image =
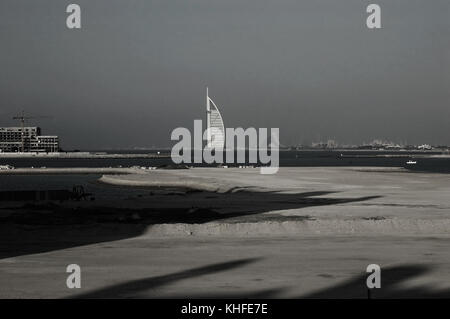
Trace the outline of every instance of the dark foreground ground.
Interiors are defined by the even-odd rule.
[[[448,238],[406,237],[315,237],[238,238],[197,238],[193,237],[179,238],[151,238],[145,237],[87,245],[35,254],[18,256],[0,260],[0,295],[4,298],[60,298],[65,297],[94,298],[256,298],[367,298],[367,290],[365,285],[367,265],[374,263],[381,265],[382,288],[372,293],[372,298],[450,298],[450,259],[447,252],[450,242]],[[66,285],[66,266],[73,263],[79,264],[82,274],[82,285],[80,289],[68,289]],[[36,245],[47,245],[36,241]]]

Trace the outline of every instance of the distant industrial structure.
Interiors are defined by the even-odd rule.
[[[385,141],[380,139],[376,139],[371,142],[367,143],[363,143],[359,145],[353,145],[339,144],[335,139],[330,139],[325,142],[323,141],[316,142],[312,142],[309,146],[304,144],[293,146],[288,147],[288,149],[293,149],[300,150],[304,149],[325,150],[334,150],[338,149],[353,150],[367,150],[390,151],[443,151],[450,152],[450,146],[444,145],[432,145],[430,144],[412,145],[404,143],[397,143],[390,141]]]
[[[41,129],[38,127],[0,127],[0,152],[59,152],[59,136],[41,135]]]
[[[36,126],[25,127],[25,120],[40,118],[47,118],[42,116],[36,117],[25,116],[24,111],[23,113],[12,118],[16,120],[20,120],[21,127],[0,127],[0,152],[59,152],[59,140],[58,136],[50,135],[41,135],[41,129]]]

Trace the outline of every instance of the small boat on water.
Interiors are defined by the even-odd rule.
[[[408,165],[413,165],[417,164],[417,161],[409,160],[405,163]]]

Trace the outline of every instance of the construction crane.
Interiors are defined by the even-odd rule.
[[[25,138],[24,134],[25,120],[32,119],[51,118],[48,116],[25,116],[25,114],[23,110],[21,114],[21,115],[14,116],[12,119],[16,120],[20,120],[21,124],[21,152],[24,152],[25,150]]]

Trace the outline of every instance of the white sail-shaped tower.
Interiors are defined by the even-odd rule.
[[[208,91],[208,87],[206,90],[206,98],[207,120],[207,147],[217,149],[224,149],[225,143],[225,130],[223,120],[219,110],[214,102],[209,98]]]

